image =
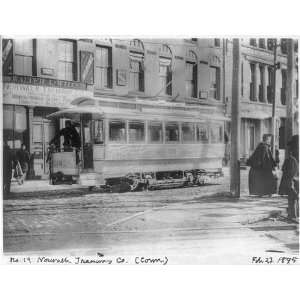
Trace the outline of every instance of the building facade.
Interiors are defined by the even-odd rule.
[[[241,39],[241,67],[240,98],[241,132],[240,140],[241,142],[240,156],[242,161],[245,161],[251,154],[262,139],[263,134],[272,134],[272,114],[273,94],[272,92],[274,76],[274,39],[268,39],[264,38],[256,39],[252,38],[250,39]],[[280,150],[281,162],[284,157],[285,139],[286,101],[287,77],[287,48],[286,39],[277,39],[277,57],[275,101],[276,130],[275,141],[275,145]],[[293,99],[296,113],[294,117],[295,122],[294,127],[294,134],[298,133],[298,99],[299,95],[298,88],[298,42],[295,40],[295,61],[294,70]],[[226,58],[226,65],[228,69],[226,81],[227,85],[229,104],[231,97],[231,86],[230,69],[232,69],[232,49],[230,49]],[[230,107],[227,107],[228,114],[230,115]],[[229,41],[229,48],[233,46]]]
[[[30,174],[30,178],[48,178],[47,151],[50,141],[64,124],[63,120],[58,122],[47,119],[47,115],[60,109],[69,107],[74,99],[82,97],[94,97],[99,99],[102,105],[116,107],[130,107],[145,99],[153,101],[153,105],[158,101],[177,102],[186,105],[198,105],[206,110],[224,115],[225,111],[226,92],[225,73],[225,41],[220,39],[101,39],[97,40],[87,39],[74,40],[70,39],[3,39],[2,43],[3,79],[3,138],[13,150],[19,149],[22,143],[26,144],[32,156]]]

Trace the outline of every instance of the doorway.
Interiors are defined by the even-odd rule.
[[[48,177],[49,173],[49,165],[47,161],[48,150],[49,146],[49,142],[54,138],[56,130],[56,124],[48,120],[44,120],[38,121],[33,121],[33,132],[32,141],[34,158],[33,163],[34,170],[35,176],[41,177],[43,179]]]
[[[83,114],[81,118],[81,126],[82,146],[82,153],[83,169],[90,171],[92,171],[94,167],[93,160],[93,144],[92,129],[92,125],[93,123],[91,114]]]

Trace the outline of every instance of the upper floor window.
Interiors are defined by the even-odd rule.
[[[267,95],[267,99],[268,103],[272,103],[273,101],[273,89],[274,83],[273,85],[274,79],[274,69],[271,65],[269,68],[268,66],[268,78]]]
[[[221,39],[214,39],[214,46],[216,47],[220,47],[221,45]]]
[[[74,41],[66,40],[59,40],[58,45],[58,79],[71,81],[76,80],[77,80],[76,67],[76,52],[75,43]]]
[[[103,88],[112,88],[112,62],[111,47],[106,47],[98,46],[96,47],[95,64],[95,84],[96,88],[102,89]]]
[[[185,84],[186,82],[186,88],[187,96],[196,98],[197,96],[197,58],[196,54],[192,51],[189,51],[188,54],[186,62],[186,79]]]
[[[251,40],[250,38],[250,45],[256,47],[257,47],[257,40],[252,38]]]
[[[162,45],[160,49],[159,66],[159,73],[160,85],[161,93],[167,95],[172,95],[172,53],[170,49],[167,45]]]
[[[18,39],[14,40],[15,55],[14,68],[14,73],[17,75],[32,76],[33,74],[33,40],[31,39]]]
[[[210,67],[210,97],[217,100],[220,100],[220,68],[218,67]]]
[[[260,102],[264,102],[265,96],[265,77],[264,79],[265,75],[265,67],[264,65],[260,65],[259,68],[260,77],[259,90],[259,100]]]
[[[252,101],[256,101],[255,89],[256,81],[256,65],[254,63],[250,63],[250,74],[251,72],[250,77],[251,81],[250,82],[250,100]]]
[[[287,54],[287,39],[281,39],[280,44],[281,48],[281,52],[284,54]]]
[[[273,51],[274,50],[275,40],[273,39],[267,39],[267,49]]]
[[[287,73],[286,69],[282,69],[281,71],[282,79],[281,96],[281,104],[284,105],[286,104],[286,94],[287,78]]]
[[[265,39],[259,39],[259,48],[265,49],[266,47],[265,43]]]
[[[144,90],[144,48],[143,43],[139,40],[135,39],[130,42],[130,51],[129,64],[130,62],[129,83],[130,91],[138,91],[143,92]]]

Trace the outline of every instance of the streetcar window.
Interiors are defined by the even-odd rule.
[[[158,122],[151,122],[148,124],[148,128],[149,142],[152,143],[162,143],[163,139],[162,128],[162,123]]]
[[[129,121],[129,142],[131,143],[144,142],[145,140],[145,131],[144,122],[140,121]]]
[[[126,143],[126,128],[125,121],[121,121],[121,120],[119,121],[110,121],[109,124],[109,139],[110,141]]]
[[[208,132],[208,128],[207,124],[202,123],[198,123],[196,126],[196,131],[197,141],[201,143],[208,143],[209,137]]]
[[[218,124],[211,124],[210,129],[211,144],[212,143],[221,143],[223,140],[223,129],[222,125]]]
[[[192,123],[182,123],[182,141],[185,142],[193,142],[194,140],[194,134],[195,130],[194,129],[194,124]]]
[[[166,142],[174,142],[179,141],[179,127],[177,123],[169,122],[168,121],[165,125],[165,136]]]
[[[103,124],[103,120],[95,120],[93,123],[93,134],[94,144],[103,144],[104,142]]]

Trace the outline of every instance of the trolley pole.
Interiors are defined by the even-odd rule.
[[[294,72],[294,40],[292,39],[288,39],[287,44],[287,79],[286,100],[286,116],[285,137],[285,145],[290,140],[294,133],[294,115],[293,94]],[[287,152],[286,150],[286,154],[287,156]]]
[[[240,197],[240,103],[239,99],[240,91],[240,42],[238,38],[234,38],[233,41],[233,63],[232,86],[232,92],[231,115],[231,144],[230,175],[230,191],[233,197],[238,198]]]
[[[277,40],[275,37],[273,45],[274,47],[274,60],[273,71],[273,75],[272,82],[273,80],[272,91],[272,134],[272,141],[273,139],[272,147],[272,151],[273,157],[275,157],[275,153],[276,137],[276,80],[277,60]]]

